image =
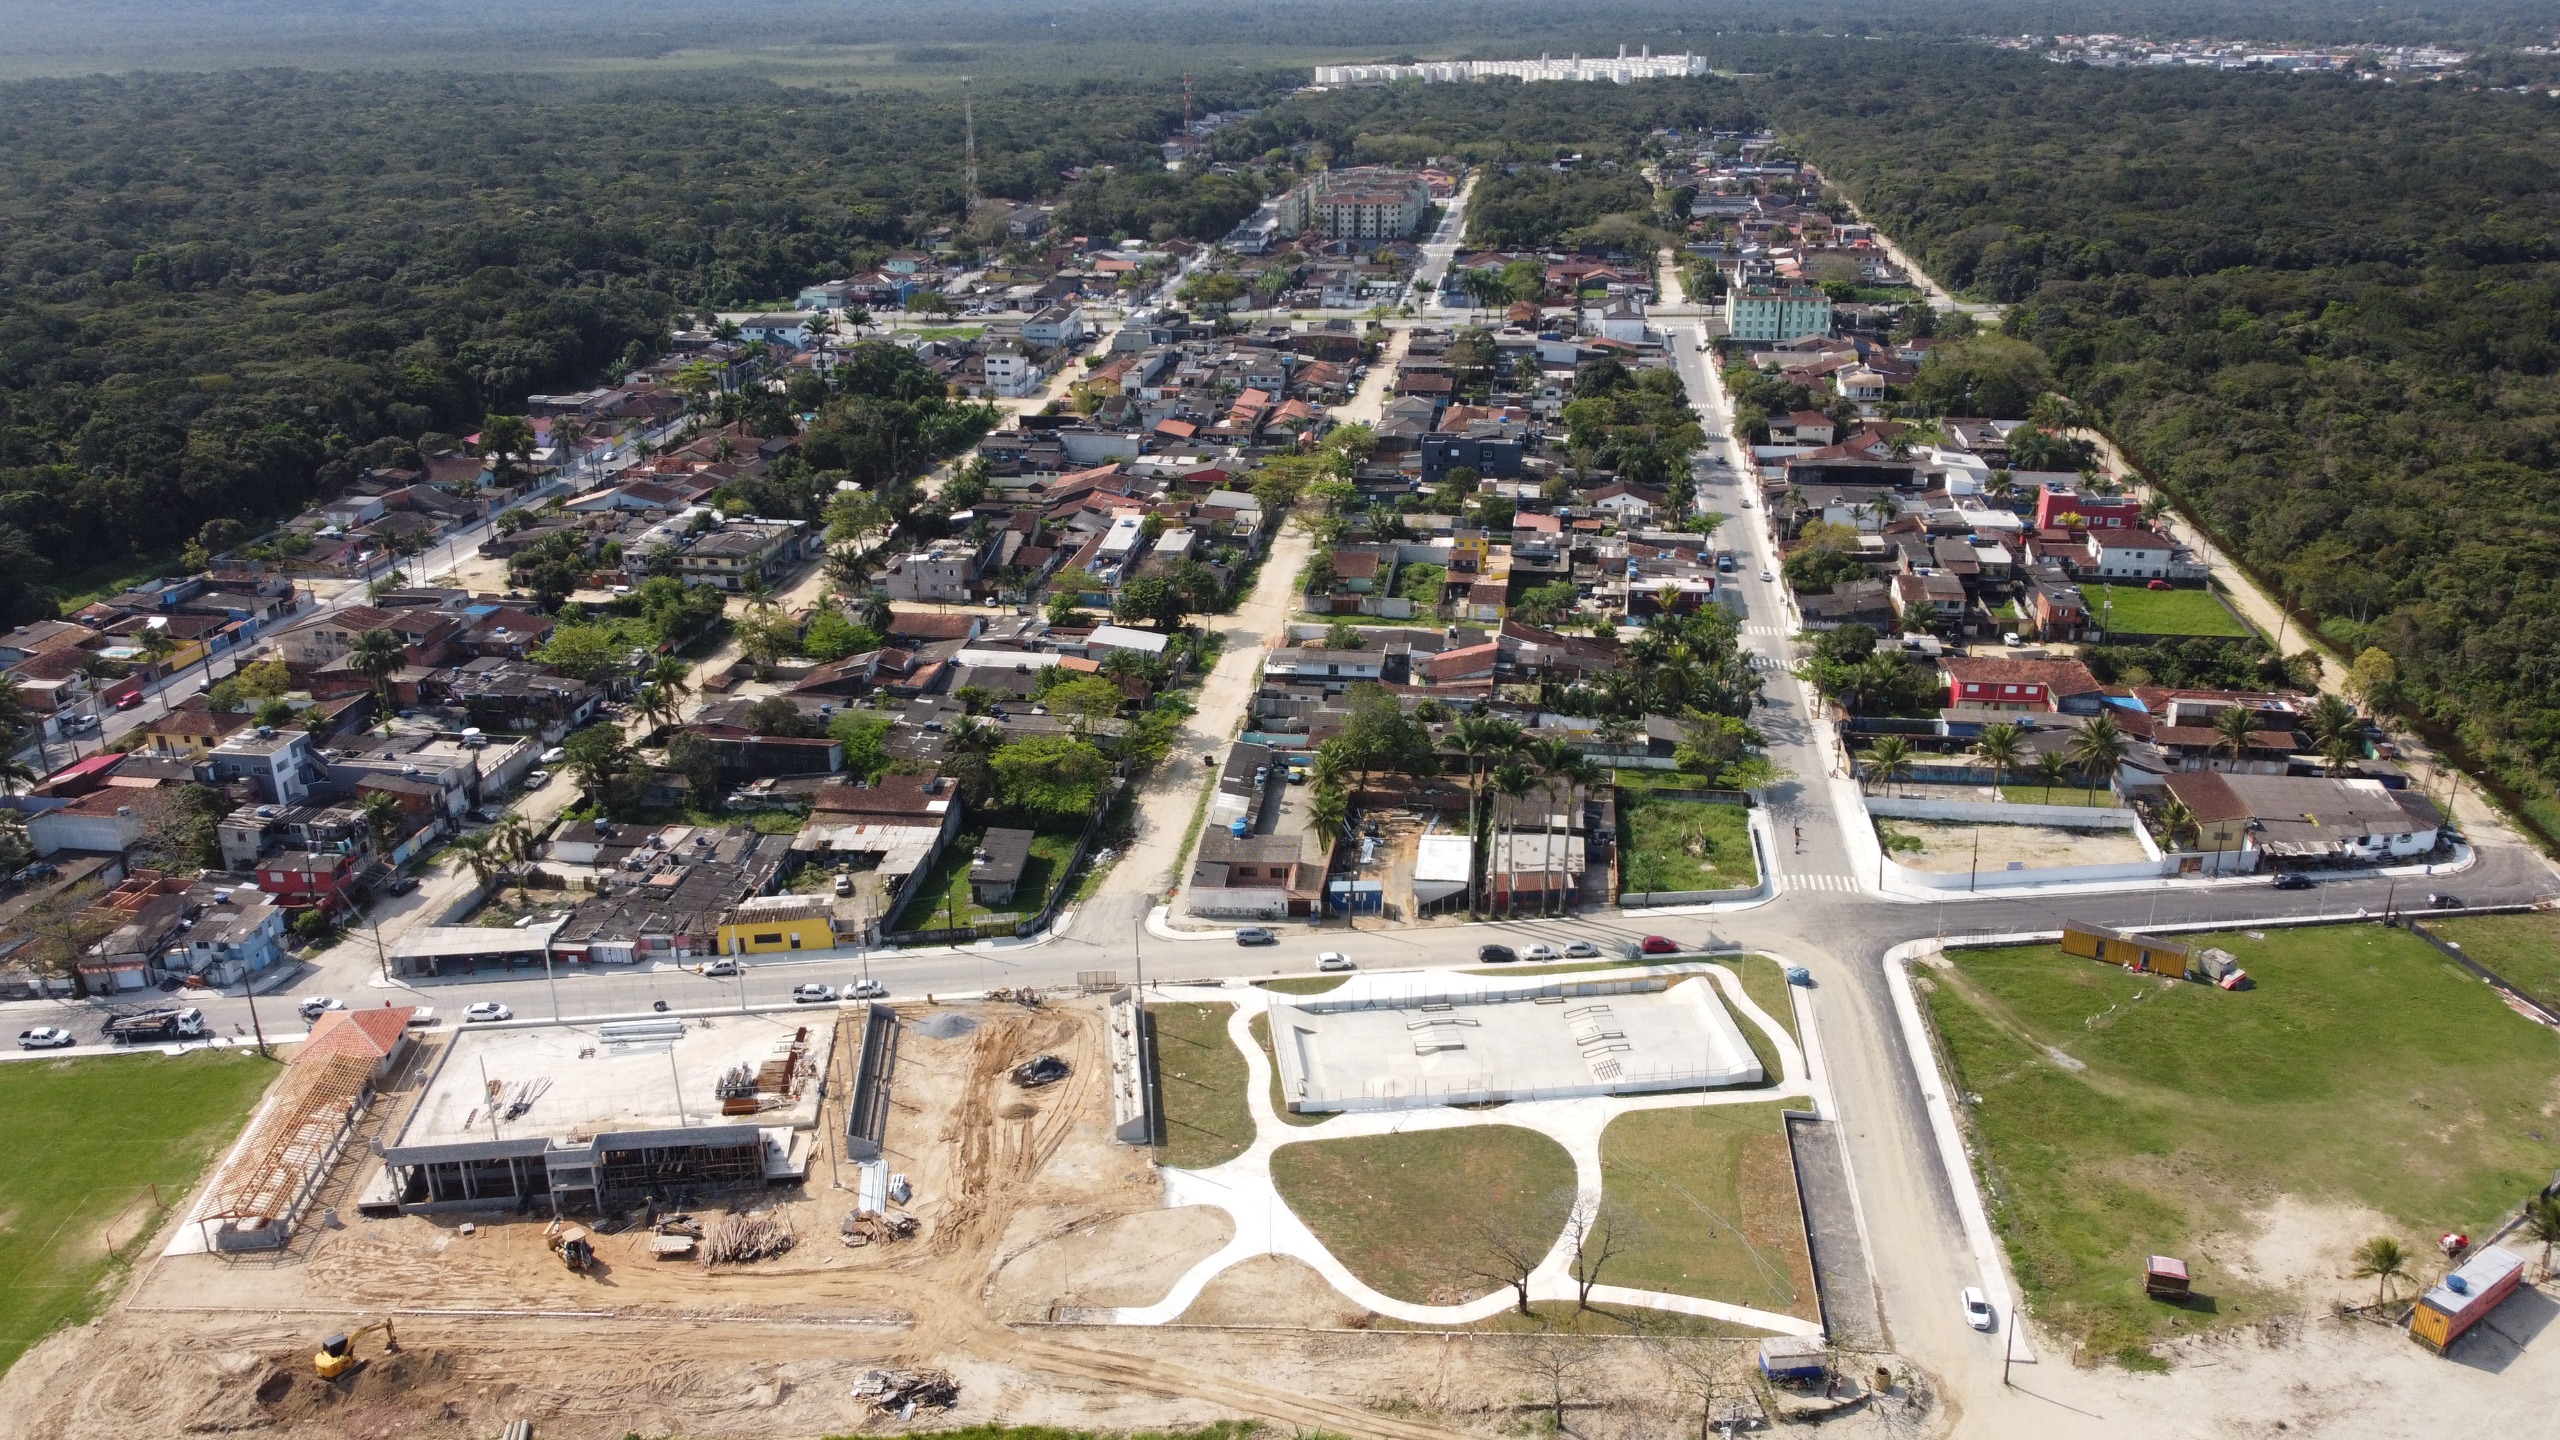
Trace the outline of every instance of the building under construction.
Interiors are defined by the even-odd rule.
[[[463,1030],[446,1046],[408,1113],[393,1120],[380,1147],[384,1166],[359,1203],[363,1214],[501,1207],[555,1212],[606,1213],[650,1200],[682,1206],[715,1192],[801,1183],[815,1149],[815,1127],[836,1033],[836,1011],[804,1011]]]

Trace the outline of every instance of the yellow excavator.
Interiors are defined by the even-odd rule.
[[[594,1254],[589,1230],[555,1218],[545,1230],[546,1244],[571,1272],[584,1272],[594,1263]]]
[[[314,1371],[322,1380],[334,1380],[351,1371],[358,1363],[353,1348],[356,1342],[377,1331],[384,1336],[384,1354],[396,1354],[400,1349],[391,1320],[386,1320],[358,1328],[350,1333],[330,1335],[323,1340],[320,1350],[314,1356]]]

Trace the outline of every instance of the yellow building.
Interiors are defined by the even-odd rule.
[[[2186,975],[2193,948],[2176,940],[2139,936],[2083,922],[2065,921],[2060,946],[2066,954],[2178,978]]]
[[[752,898],[729,913],[720,924],[718,935],[720,953],[730,955],[833,949],[832,903],[822,898],[789,895]]]

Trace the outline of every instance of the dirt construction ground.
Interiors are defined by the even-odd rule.
[[[1146,1427],[1240,1416],[1367,1437],[1485,1433],[1515,1423],[1524,1342],[1503,1336],[1369,1332],[1365,1316],[1294,1261],[1258,1261],[1221,1276],[1179,1326],[1150,1329],[1055,1323],[1055,1316],[1159,1299],[1180,1273],[1230,1239],[1231,1220],[1213,1208],[1164,1209],[1149,1152],[1112,1141],[1099,1003],[1070,1000],[1032,1011],[1015,1005],[905,1006],[888,1139],[890,1167],[911,1177],[920,1231],[910,1240],[849,1249],[837,1233],[854,1195],[833,1185],[832,1138],[803,1189],[749,1196],[788,1222],[797,1244],[775,1260],[717,1268],[648,1259],[645,1230],[598,1235],[596,1268],[572,1275],[548,1255],[538,1222],[499,1211],[361,1220],[345,1202],[374,1163],[361,1157],[341,1167],[328,1192],[348,1218],[342,1229],[310,1224],[283,1256],[245,1260],[195,1254],[146,1262],[127,1296],[94,1324],[51,1337],[0,1380],[0,1440],[88,1440],[256,1429],[280,1436],[484,1437],[523,1417],[544,1437],[795,1436],[906,1428],[851,1394],[872,1367],[940,1367],[960,1382],[956,1408],[917,1416],[912,1426],[1005,1422]],[[1620,1339],[1571,1342],[1578,1391],[1660,1395],[1667,1353]],[[314,1378],[309,1357],[319,1338],[388,1315],[397,1319],[399,1353],[360,1341],[361,1369],[338,1383]],[[1068,1058],[1073,1076],[1044,1091],[1013,1088],[1005,1072],[1041,1051]],[[1577,1426],[1587,1434],[1642,1433],[1677,1416],[1635,1420]],[[821,1134],[840,1124],[841,1069]],[[1741,1346],[1715,1341],[1718,1365],[1741,1364]]]
[[[1719,1410],[1745,1403],[1748,1342],[1609,1334],[1623,1319],[1577,1319],[1578,1337],[1402,1330],[1379,1324],[1294,1259],[1254,1258],[1219,1275],[1176,1325],[1148,1329],[1068,1322],[1099,1306],[1145,1303],[1230,1237],[1230,1220],[1214,1208],[1165,1209],[1149,1153],[1110,1141],[1100,1009],[1071,1000],[1034,1011],[1011,1005],[907,1006],[893,1098],[889,1160],[913,1181],[920,1232],[909,1241],[848,1249],[837,1236],[852,1196],[832,1183],[835,1156],[822,1153],[804,1190],[756,1195],[791,1225],[798,1243],[779,1259],[720,1269],[646,1259],[637,1233],[601,1235],[597,1269],[572,1276],[548,1257],[536,1222],[491,1212],[309,1226],[282,1257],[240,1261],[200,1255],[147,1262],[98,1322],[51,1337],[0,1379],[0,1440],[101,1440],[253,1430],[282,1437],[488,1437],[522,1417],[546,1440],[616,1440],[623,1436],[802,1437],[1000,1422],[1120,1429],[1254,1417],[1272,1426],[1396,1440],[1543,1431],[1538,1403],[1565,1394],[1569,1429],[1586,1440],[1697,1434],[1702,1372],[1713,1375]],[[2169,1375],[2021,1364],[2008,1420],[1979,1415],[1902,1369],[1890,1394],[1817,1428],[1829,1436],[2029,1435],[2398,1437],[2422,1416],[2471,1415],[2482,1433],[2540,1433],[2560,1381],[2540,1359],[2560,1308],[2538,1287],[2516,1297],[2448,1362],[2371,1323],[2280,1316],[2213,1340],[2172,1346]],[[852,1392],[873,1367],[943,1368],[958,1381],[957,1405],[905,1421],[875,1413]],[[397,1318],[400,1352],[360,1341],[360,1369],[335,1383],[309,1372],[318,1338],[387,1315]],[[2302,1270],[2293,1235],[2357,1224],[2278,1208],[2247,1256],[2270,1273]],[[1047,1091],[1015,1090],[1004,1072],[1043,1050],[1067,1057],[1075,1074]],[[2324,1271],[2296,1276],[2311,1308],[2365,1289]],[[370,1162],[344,1165],[325,1194],[344,1213]],[[1843,1357],[1864,1376],[1873,1357]]]

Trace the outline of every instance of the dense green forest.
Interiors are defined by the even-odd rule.
[[[2560,108],[2545,98],[2307,78],[2284,82],[2210,73],[2076,70],[2024,59],[1943,52],[1801,64],[1786,77],[1789,92],[1848,97],[1848,104],[1780,104],[1779,121],[1829,175],[1946,282],[2013,305],[2005,325],[2052,356],[2060,388],[2090,409],[2135,458],[2346,654],[2379,644],[2399,660],[2404,706],[2458,731],[2530,797],[2560,778],[2560,408]]]
[[[1559,172],[1540,166],[1527,166],[1515,171],[1494,171],[1480,180],[1467,208],[1466,240],[1470,245],[1503,249],[1552,245],[1563,232],[1586,227],[1608,214],[1649,214],[1653,207],[1653,186],[1633,167],[1610,167]]]
[[[961,205],[958,95],[867,97],[739,83],[568,90],[538,81],[265,72],[24,83],[0,89],[0,624],[44,611],[46,586],[173,552],[209,518],[284,515],[353,474],[350,456],[380,437],[467,432],[486,411],[595,381],[653,349],[679,312],[770,301],[955,221]],[[1178,92],[1091,84],[979,90],[977,123],[988,193],[1026,198],[1055,194],[1072,165],[1160,166],[1156,145],[1180,117]],[[1211,103],[1250,103],[1266,93],[1251,82],[1203,85]]]

